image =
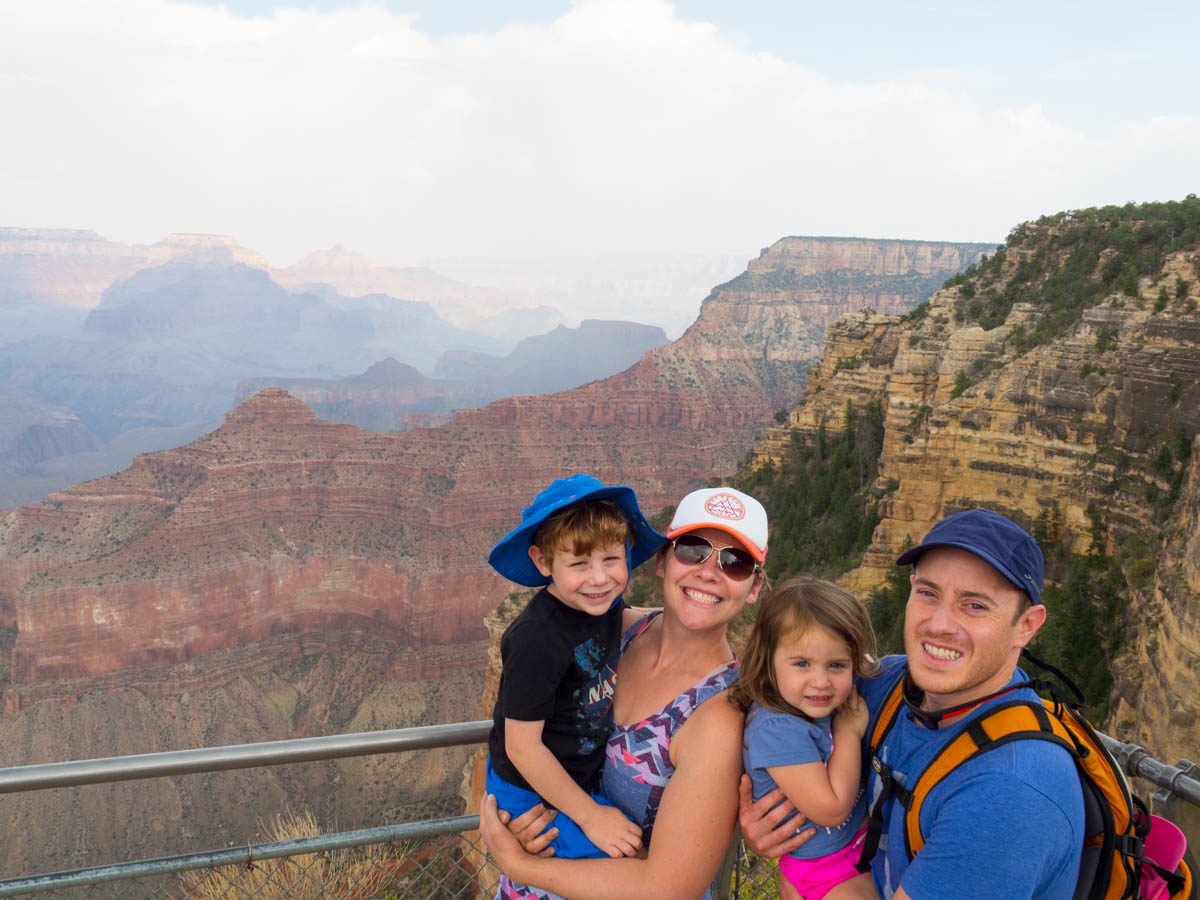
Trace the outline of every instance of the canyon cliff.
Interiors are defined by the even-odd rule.
[[[0,740],[8,758],[25,763],[478,718],[487,642],[483,618],[513,588],[485,565],[486,550],[515,523],[532,496],[554,478],[580,470],[637,488],[644,509],[655,511],[743,461],[779,408],[793,405],[820,346],[822,307],[814,298],[744,285],[713,290],[694,325],[674,344],[654,349],[622,374],[558,394],[511,398],[460,414],[443,426],[385,435],[318,419],[304,403],[280,389],[263,389],[226,416],[223,425],[185,447],[138,456],[124,472],[66,489],[0,518],[0,629],[9,652]],[[257,820],[285,803],[313,808],[327,825],[341,828],[427,813],[454,793],[468,747],[401,761],[375,758],[287,771],[101,787],[10,797],[14,823],[4,854],[9,874],[244,841]],[[907,280],[912,262],[901,255],[880,267]],[[70,820],[72,841],[46,840],[49,833]],[[153,828],[119,828],[143,813]]]
[[[820,363],[812,368],[803,400],[754,452],[755,466],[782,464],[794,441],[810,443],[843,427],[848,411],[879,403],[884,417],[883,445],[873,495],[880,518],[861,565],[843,580],[863,593],[884,583],[897,555],[943,515],[980,505],[1005,513],[1034,532],[1048,549],[1050,582],[1067,582],[1072,559],[1109,560],[1118,574],[1115,596],[1092,596],[1084,605],[1115,610],[1112,634],[1075,637],[1081,643],[1111,652],[1112,692],[1106,729],[1121,739],[1141,743],[1166,762],[1193,757],[1200,742],[1200,682],[1196,662],[1200,657],[1200,468],[1200,314],[1199,202],[1193,197],[1181,203],[1062,214],[1014,229],[1007,246],[933,295],[929,303],[903,316],[857,311],[831,325]]]

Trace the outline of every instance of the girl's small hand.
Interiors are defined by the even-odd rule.
[[[865,733],[869,720],[869,710],[859,694],[856,688],[851,688],[850,694],[842,705],[836,712],[833,725],[835,731],[847,733],[857,740],[861,740]]]

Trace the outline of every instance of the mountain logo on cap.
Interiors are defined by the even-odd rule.
[[[737,521],[745,518],[746,512],[745,507],[739,499],[731,494],[725,493],[717,493],[708,498],[704,506],[705,511],[715,518]]]

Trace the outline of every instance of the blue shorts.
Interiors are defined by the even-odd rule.
[[[559,810],[549,827],[557,827],[560,833],[551,843],[557,857],[568,859],[597,858],[609,858],[607,854],[595,846],[587,837],[580,826]],[[494,772],[489,756],[486,771],[486,791],[496,797],[499,808],[508,812],[515,818],[542,801],[536,793],[516,786],[504,780]],[[591,798],[600,805],[613,806],[601,793],[590,793]]]

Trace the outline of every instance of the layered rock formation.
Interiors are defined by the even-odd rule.
[[[141,269],[175,261],[209,264],[238,263],[266,269],[266,261],[260,254],[242,247],[231,237],[215,235],[173,234],[153,245],[128,245],[108,240],[91,230],[0,228],[0,305],[30,303],[85,308],[96,307],[105,288]]]
[[[648,350],[666,343],[663,329],[635,323],[587,320],[574,330],[561,325],[544,334],[522,340],[508,356],[502,357],[466,350],[444,352],[434,371],[439,377],[429,380],[413,367],[389,358],[372,365],[365,373],[338,380],[287,378],[256,378],[238,384],[235,398],[238,403],[264,387],[280,386],[309,404],[319,417],[381,431],[407,431],[412,417],[425,418],[425,424],[444,424],[454,410],[481,406],[502,397],[560,391],[619,372],[634,364]],[[429,416],[442,416],[440,421],[429,422]]]
[[[521,507],[553,478],[580,470],[635,487],[646,510],[656,510],[739,463],[779,407],[793,403],[818,347],[812,326],[780,295],[718,289],[703,303],[700,317],[678,342],[651,351],[624,373],[556,395],[512,398],[460,414],[445,426],[384,435],[320,420],[301,401],[278,389],[260,391],[227,416],[224,425],[184,448],[139,456],[127,471],[60,492],[0,518],[0,623],[12,645],[0,746],[22,762],[477,718],[485,654],[483,617],[511,588],[485,565],[486,550],[519,518]],[[37,814],[82,822],[75,845],[54,844],[54,867],[164,852],[161,835],[187,835],[189,846],[220,846],[281,800],[336,814],[339,828],[379,819],[406,796],[401,816],[454,792],[458,770],[443,758],[408,790],[406,771],[382,760],[326,767],[313,776],[281,774],[247,804],[230,799],[250,791],[248,774],[233,795],[210,779],[215,796],[203,800],[187,785],[154,787],[141,794],[107,787],[93,800],[26,798],[13,802],[24,833],[4,855],[11,872],[50,866],[36,839],[49,828]],[[113,829],[124,806],[153,811],[154,829]],[[65,745],[52,737],[62,727],[88,739]]]
[[[1000,324],[985,331],[977,322],[980,304],[971,297],[999,297],[1003,287],[1029,279],[1029,262],[1038,257],[1052,279],[1072,256],[1067,223],[1022,228],[1022,242],[959,284],[939,291],[919,313],[900,317],[858,312],[832,325],[821,364],[813,369],[802,403],[791,411],[788,424],[773,428],[754,455],[758,464],[782,459],[793,431],[812,437],[819,427],[841,428],[848,407],[880,401],[887,423],[876,491],[882,519],[861,567],[845,577],[861,591],[881,583],[906,541],[917,541],[940,516],[979,505],[1002,511],[1032,529],[1040,516],[1055,523],[1053,537],[1066,552],[1086,553],[1099,525],[1102,548],[1117,559],[1129,583],[1125,623],[1130,642],[1116,664],[1116,687],[1110,727],[1124,739],[1142,743],[1168,762],[1193,754],[1200,741],[1197,662],[1200,658],[1200,545],[1196,538],[1200,491],[1197,465],[1200,429],[1200,255],[1194,245],[1165,253],[1155,271],[1122,277],[1123,284],[1061,326],[1050,324],[1063,313],[1043,303],[1015,303]],[[1050,340],[1030,342],[1043,322]],[[1099,256],[1098,271],[1115,255],[1107,250]]]
[[[289,378],[257,378],[240,381],[235,392],[235,402],[240,403],[266,387],[279,387],[306,403],[320,418],[349,424],[376,431],[392,431],[398,420],[409,413],[451,410],[477,405],[481,400],[474,386],[443,379],[429,379],[411,366],[390,358],[373,364],[362,374],[338,380]]]
[[[843,314],[866,310],[892,314],[905,312],[939,288],[947,277],[974,263],[995,245],[975,243],[956,243],[816,237],[786,237],[763,249],[744,274],[723,286],[723,292],[735,300],[750,296],[763,303],[772,299],[792,307],[795,317],[809,320],[819,330]]]

